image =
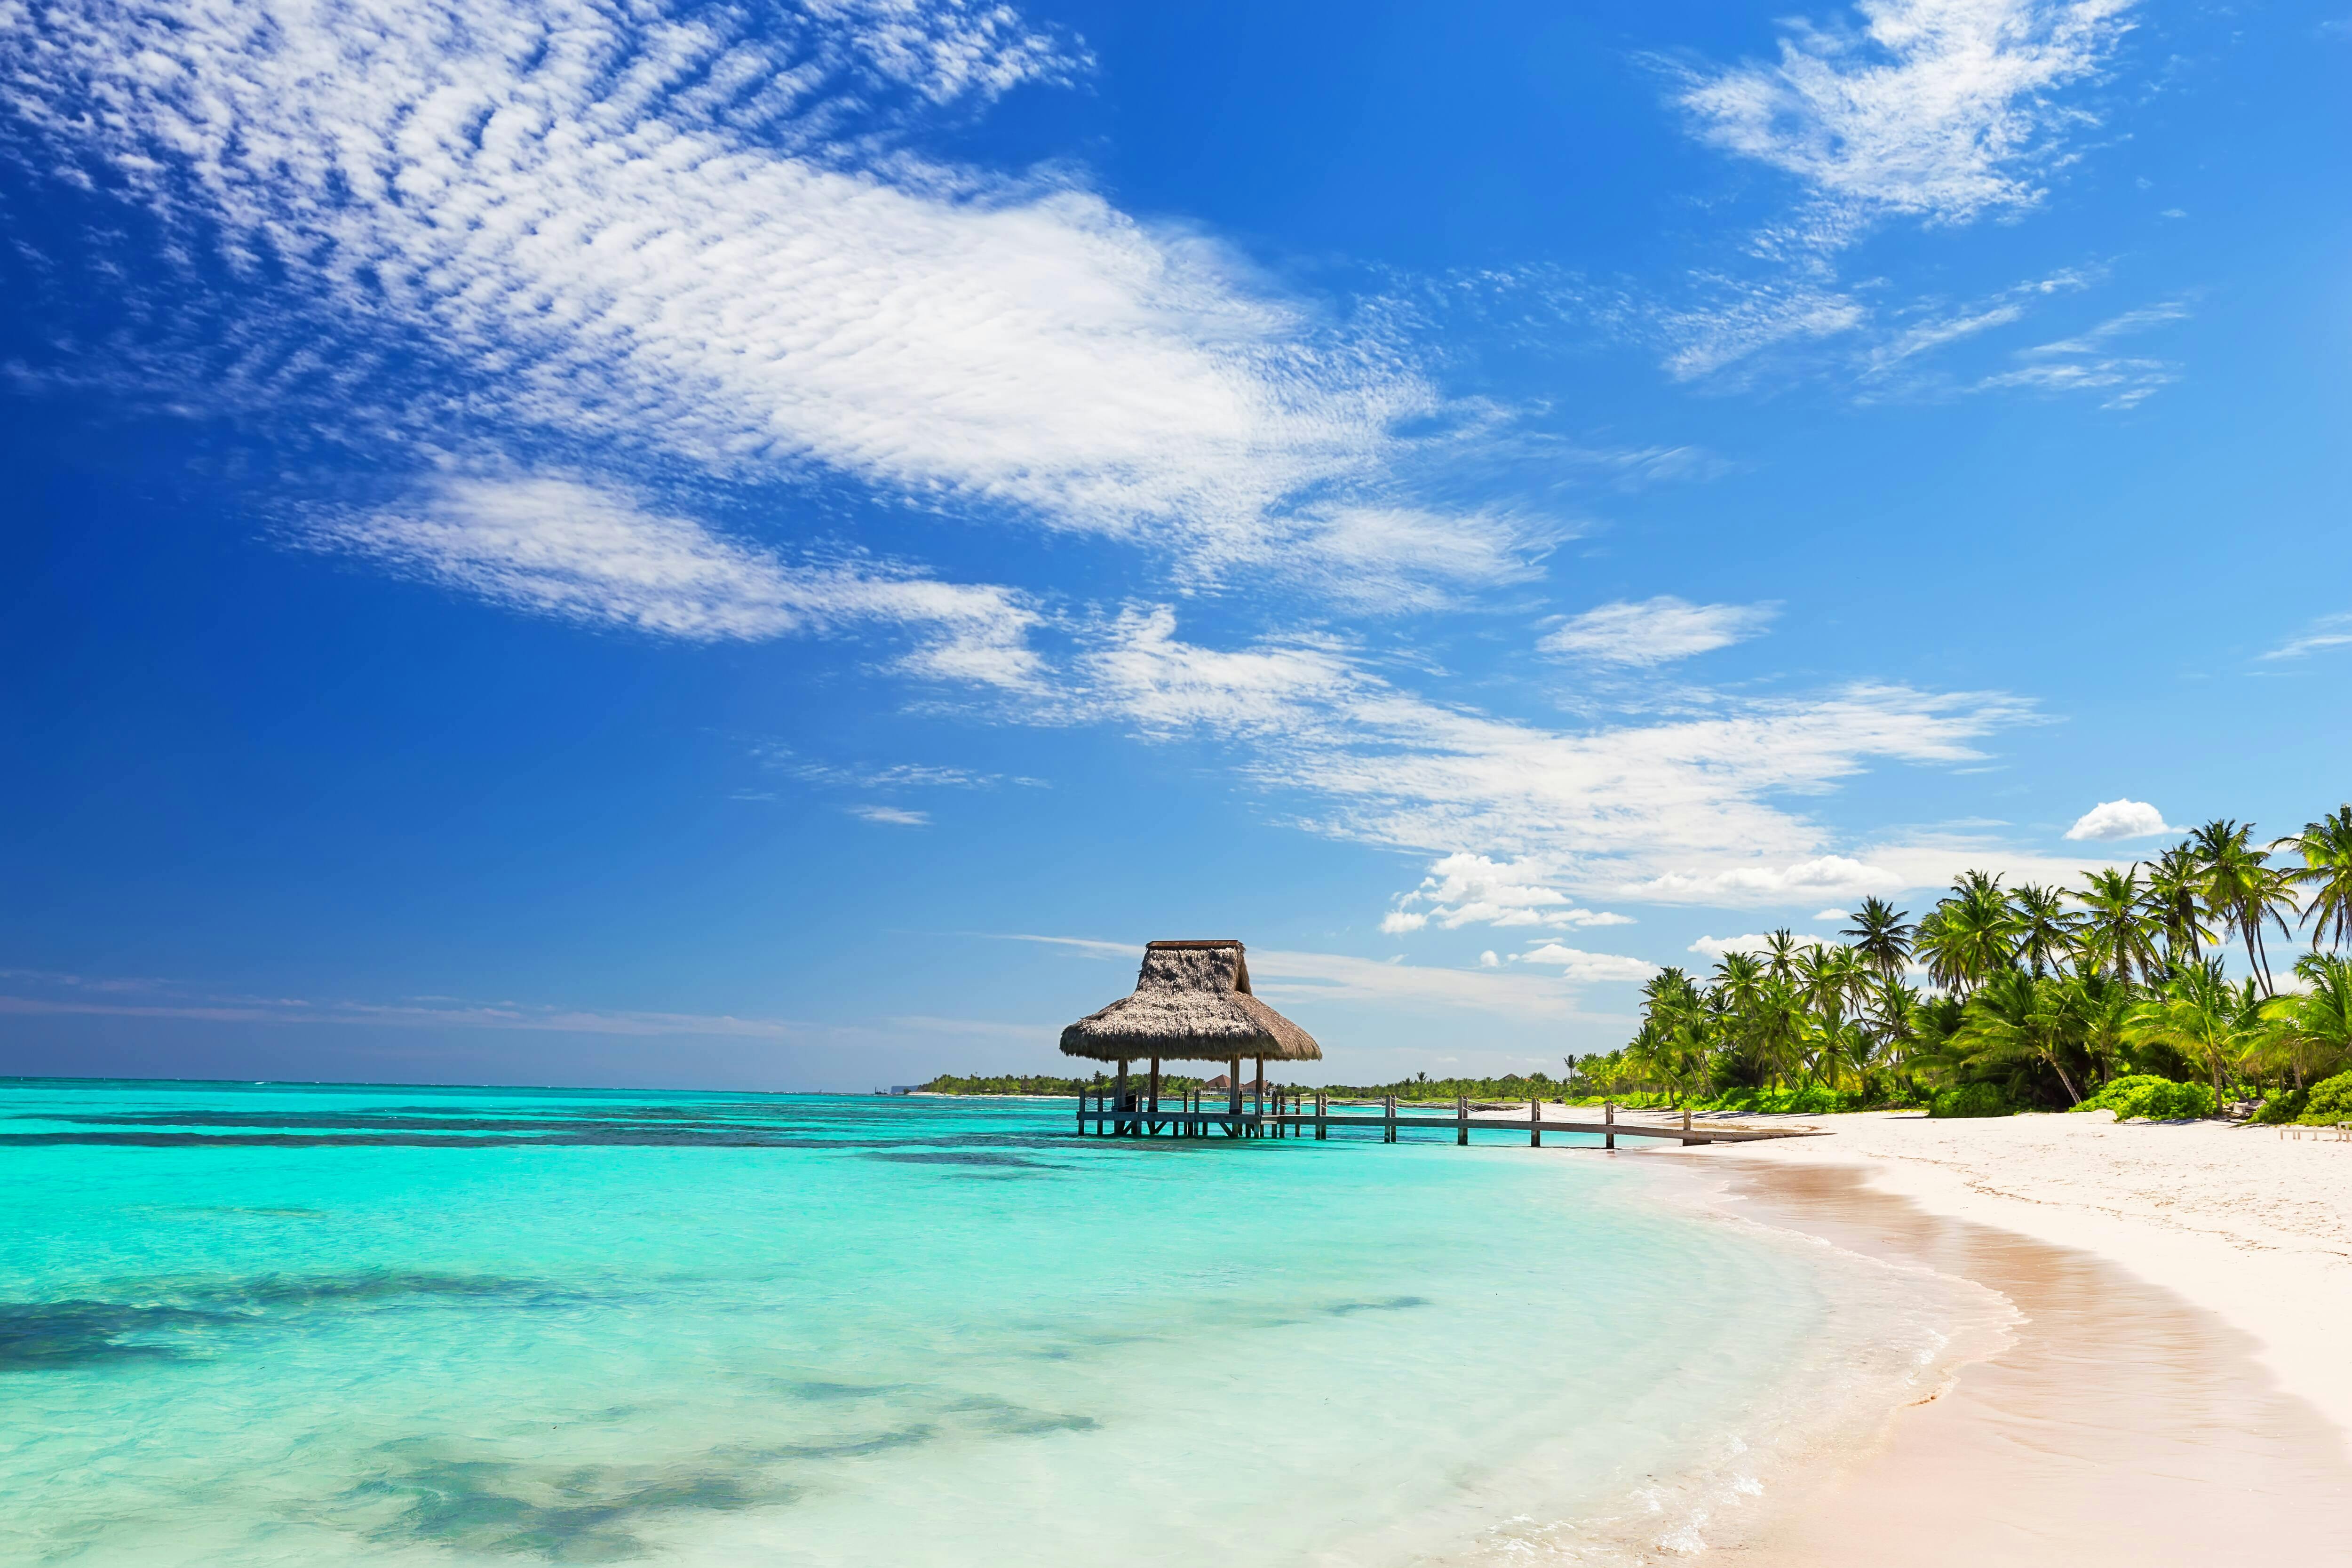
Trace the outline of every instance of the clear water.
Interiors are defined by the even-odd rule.
[[[1922,1281],[1717,1216],[1672,1195],[1655,1166],[1584,1148],[1332,1141],[1124,1142],[1074,1137],[1070,1102],[16,1080],[0,1085],[0,1562],[124,1564],[636,1563],[783,1564],[1381,1563],[1529,1555],[1612,1563],[1722,1541],[1791,1466],[1881,1417],[1932,1370],[1953,1307]]]

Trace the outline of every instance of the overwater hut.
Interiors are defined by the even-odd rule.
[[[1244,943],[1236,940],[1157,941],[1147,944],[1135,991],[1065,1028],[1059,1045],[1065,1054],[1118,1065],[1117,1109],[1157,1112],[1162,1064],[1170,1060],[1226,1063],[1237,1113],[1244,1060],[1255,1061],[1257,1101],[1265,1103],[1265,1062],[1320,1060],[1323,1053],[1311,1036],[1252,994]],[[1140,1107],[1129,1101],[1127,1079],[1129,1065],[1136,1061],[1149,1062],[1149,1074]]]

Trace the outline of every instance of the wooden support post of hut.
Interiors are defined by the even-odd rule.
[[[1119,1131],[1157,1131],[1164,1122],[1155,1114],[1161,1064],[1179,1060],[1227,1063],[1229,1108],[1223,1131],[1230,1137],[1260,1135],[1266,1126],[1265,1062],[1319,1061],[1323,1054],[1311,1036],[1252,995],[1244,947],[1237,940],[1153,942],[1147,946],[1134,992],[1064,1029],[1059,1045],[1063,1054],[1119,1064],[1118,1108],[1134,1115],[1112,1118]],[[1138,1058],[1152,1063],[1145,1103],[1139,1109],[1127,1097],[1126,1063]],[[1244,1113],[1243,1060],[1255,1060],[1255,1110]],[[1189,1131],[1204,1133],[1206,1091]]]

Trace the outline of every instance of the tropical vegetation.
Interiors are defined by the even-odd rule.
[[[1730,951],[1704,976],[1668,967],[1645,984],[1639,1030],[1621,1050],[1575,1064],[1585,1083],[1649,1094],[1666,1103],[1717,1104],[1811,1093],[1848,1104],[1927,1104],[1937,1116],[1995,1115],[2021,1109],[2114,1109],[2119,1115],[2204,1116],[2234,1100],[2263,1099],[2308,1121],[2352,1115],[2315,1091],[2352,1064],[2352,805],[2273,843],[2258,840],[2252,824],[2216,819],[2147,862],[2089,873],[2076,886],[2005,885],[2000,876],[1970,870],[1916,921],[1882,898],[1864,899],[1835,942],[1806,942],[1781,928],[1757,951]],[[2279,951],[2307,941],[2291,963]]]

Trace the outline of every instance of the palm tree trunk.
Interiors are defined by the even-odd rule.
[[[2082,1098],[2074,1086],[2069,1076],[2053,1053],[2045,1053],[2045,1058],[2061,1079],[2062,1084],[2066,1089],[2072,1104],[2080,1105]]]

